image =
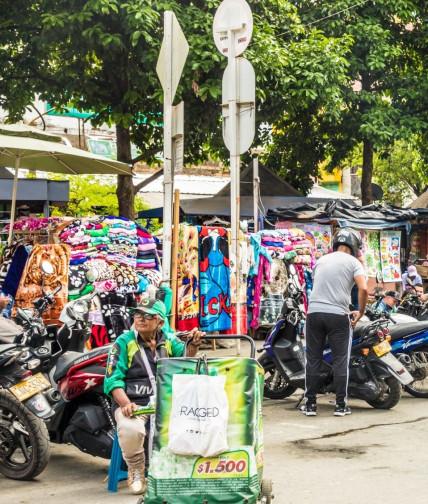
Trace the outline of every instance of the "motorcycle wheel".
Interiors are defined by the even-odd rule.
[[[366,401],[371,407],[378,409],[390,409],[396,405],[399,401],[401,396],[401,390],[402,390],[400,382],[394,377],[390,377],[383,380],[386,386],[386,390],[384,390],[382,397],[372,401]]]
[[[49,435],[45,423],[30,411],[7,390],[0,390],[0,473],[9,478],[20,480],[32,480],[45,469],[49,461],[50,451]]]
[[[275,385],[273,385],[273,381],[276,369],[275,363],[271,359],[266,353],[263,353],[261,357],[258,360],[264,369],[265,373],[264,390],[264,397],[277,400],[282,399],[288,397],[294,393],[298,388],[290,385],[288,381],[280,374]]]
[[[415,381],[408,385],[404,387],[405,391],[414,397],[419,398],[428,398],[428,378],[427,367],[421,367],[416,369],[416,371],[411,374],[415,377]],[[427,366],[428,362],[428,350],[424,350],[417,352],[413,352],[413,357],[419,364]]]

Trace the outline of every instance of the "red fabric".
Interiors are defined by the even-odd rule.
[[[232,329],[223,331],[219,331],[220,334],[240,334],[247,335],[247,306],[241,304],[241,330],[237,332],[237,308],[236,304],[231,303],[230,307],[231,311],[232,321]]]

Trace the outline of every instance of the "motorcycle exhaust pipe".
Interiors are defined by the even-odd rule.
[[[400,354],[398,357],[398,359],[402,364],[406,366],[406,365],[410,365],[412,362],[412,360],[410,356],[406,354]]]
[[[51,388],[45,392],[45,396],[50,403],[54,403],[59,402],[61,398],[61,394],[57,389]]]

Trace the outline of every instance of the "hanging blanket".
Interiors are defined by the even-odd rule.
[[[99,294],[101,306],[101,311],[106,328],[109,341],[113,341],[124,332],[129,330],[132,324],[132,320],[128,309],[136,306],[136,301],[133,294],[125,294],[113,292],[104,292]]]
[[[18,247],[18,243],[13,243],[13,244],[6,246],[3,251],[2,259],[0,265],[0,288],[2,288],[3,283],[6,277],[13,258],[15,252]]]
[[[279,259],[273,259],[273,260],[270,266],[270,281],[264,281],[261,288],[260,309],[258,318],[261,325],[274,325],[280,315],[288,278],[286,267],[284,261]]]
[[[179,227],[177,273],[177,327],[179,331],[189,330],[199,326],[199,272],[198,233],[198,228],[191,226],[183,225]]]
[[[41,288],[43,273],[40,267],[43,260],[49,261],[53,267],[53,273],[45,276],[44,287],[45,291],[52,292],[59,284],[63,287],[55,296],[55,302],[43,315],[44,324],[59,324],[59,317],[62,310],[68,299],[68,278],[70,251],[70,247],[67,244],[59,243],[61,244],[45,245],[35,244],[31,251],[17,291],[14,308],[12,316],[15,316],[17,308],[32,308],[34,299],[42,296],[42,288]]]
[[[202,227],[198,226],[199,235],[200,301],[200,324],[201,330],[208,332],[218,331],[231,329],[232,325],[230,302],[230,280],[229,249],[226,229],[218,227]]]
[[[22,276],[29,254],[28,249],[23,245],[19,245],[16,249],[11,262],[6,276],[3,283],[2,287],[3,293],[11,295],[9,296],[15,297]]]

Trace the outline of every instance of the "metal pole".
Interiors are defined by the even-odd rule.
[[[240,163],[238,131],[239,118],[237,112],[237,92],[238,86],[237,65],[235,55],[234,43],[235,33],[230,27],[227,32],[228,36],[228,62],[231,71],[229,109],[231,139],[230,146],[231,200],[231,259],[235,266],[233,274],[236,278],[231,278],[231,285],[235,285],[236,297],[236,332],[240,335],[241,323],[240,296],[240,259],[239,236],[240,202]],[[237,355],[240,355],[240,340],[237,340]],[[234,296],[232,292],[232,302]]]
[[[163,238],[162,261],[162,283],[169,285],[171,280],[171,258],[172,236],[172,212],[173,190],[172,153],[172,31],[173,13],[167,10],[164,14],[164,25],[165,63],[164,110],[164,194],[163,217]]]
[[[15,168],[13,188],[11,207],[10,220],[10,226],[8,238],[8,246],[12,243],[13,232],[13,228],[15,220],[16,205],[17,191],[18,176],[20,160],[19,156],[15,156]]]
[[[177,290],[178,274],[177,267],[178,257],[179,227],[180,205],[180,194],[179,189],[176,189],[174,193],[174,218],[173,241],[172,266],[172,281],[171,285],[172,289],[172,300],[170,318],[170,323],[171,329],[175,331],[176,312],[177,300]]]
[[[259,185],[260,180],[259,177],[259,161],[257,156],[253,160],[253,205],[254,233],[258,232],[258,207]]]

